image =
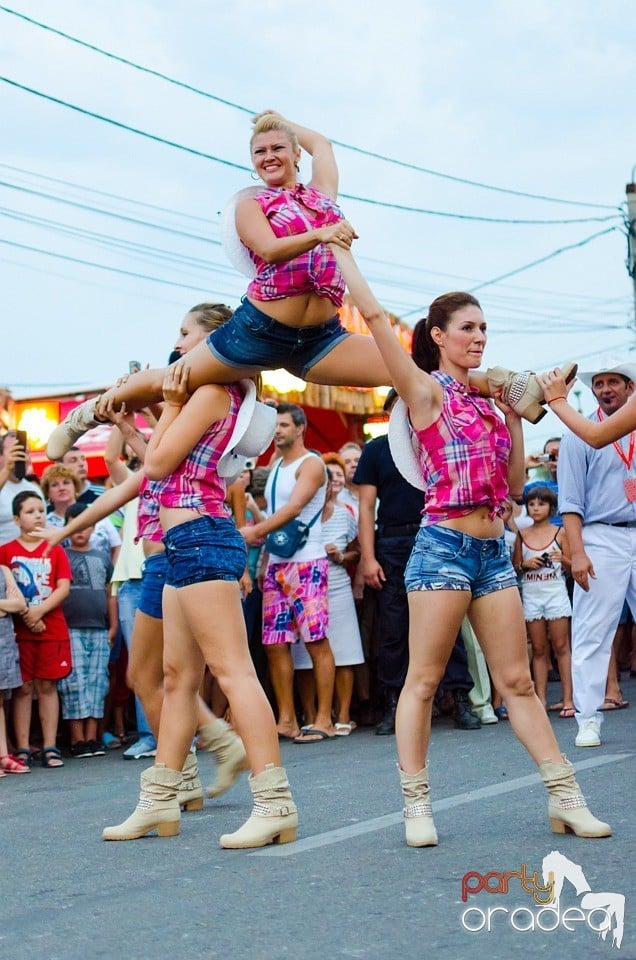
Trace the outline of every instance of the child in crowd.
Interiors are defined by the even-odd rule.
[[[19,656],[11,614],[21,614],[27,610],[26,602],[7,566],[0,566],[0,777],[4,777],[6,773],[20,774],[29,772],[29,766],[20,759],[9,754],[6,729],[4,705],[5,696],[11,697],[11,691],[22,684],[19,662]]]
[[[537,695],[546,707],[548,673],[550,665],[550,651],[548,635],[557,661],[562,687],[562,700],[549,709],[558,709],[560,718],[575,717],[571,672],[571,659],[569,621],[572,613],[563,571],[570,568],[569,550],[565,530],[550,523],[557,509],[557,495],[547,486],[534,486],[524,495],[524,504],[533,525],[517,533],[513,563],[520,576],[524,614],[533,651],[532,672]]]
[[[71,571],[65,551],[60,547],[50,548],[33,532],[45,524],[45,505],[40,496],[25,490],[13,499],[13,515],[19,529],[19,537],[0,547],[0,563],[9,567],[27,603],[26,611],[14,619],[19,650],[22,685],[15,691],[13,716],[17,748],[16,756],[30,765],[33,759],[29,744],[32,703],[34,688],[38,696],[38,707],[43,739],[41,761],[44,768],[62,767],[63,763],[56,741],[59,712],[57,681],[68,675],[72,667],[70,641],[62,605],[70,591]]]
[[[70,593],[64,603],[64,612],[70,632],[73,671],[57,685],[61,699],[63,719],[70,721],[70,756],[80,758],[105,755],[105,749],[97,733],[99,722],[104,714],[104,705],[109,679],[108,667],[110,651],[115,641],[118,625],[116,597],[112,595],[110,582],[114,567],[102,550],[93,548],[90,543],[95,528],[91,526],[70,536],[70,546],[67,551],[73,578]],[[66,515],[67,522],[83,512],[88,505],[77,503],[68,508]]]

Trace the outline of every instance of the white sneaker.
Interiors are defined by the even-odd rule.
[[[600,730],[599,723],[594,719],[584,721],[579,727],[579,730],[575,740],[576,747],[595,747],[601,745]]]
[[[498,719],[490,703],[486,703],[481,707],[477,708],[473,707],[472,710],[479,719],[482,725],[494,724],[498,723]]]
[[[54,461],[60,459],[75,443],[84,433],[101,422],[95,419],[94,414],[97,398],[93,398],[84,402],[70,412],[62,423],[55,428],[50,435],[47,443],[46,452],[47,458]]]

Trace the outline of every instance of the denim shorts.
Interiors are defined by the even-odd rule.
[[[187,521],[168,530],[163,539],[167,561],[166,584],[177,588],[208,581],[238,581],[245,571],[247,560],[246,546],[233,521],[228,518],[201,516],[195,520]]]
[[[141,590],[138,607],[141,612],[156,619],[162,619],[162,595],[167,573],[167,560],[166,555],[163,551],[146,558],[142,570]]]
[[[206,342],[213,355],[225,365],[255,371],[284,368],[303,379],[311,367],[317,363],[339,343],[350,335],[342,326],[337,316],[323,324],[298,328],[281,323],[260,310],[244,296],[242,301],[230,320],[209,334]]]
[[[407,592],[426,590],[448,590],[469,591],[474,599],[510,587],[517,587],[517,580],[510,558],[510,554],[503,537],[483,539],[470,536],[456,530],[432,524],[419,530],[405,572],[405,584]]]

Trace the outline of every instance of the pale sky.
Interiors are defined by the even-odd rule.
[[[625,355],[636,344],[632,283],[625,268],[626,242],[620,210],[636,159],[634,119],[636,8],[632,2],[474,0],[398,0],[390,4],[358,0],[301,4],[287,0],[187,0],[108,0],[14,0],[11,10],[252,111],[271,107],[346,144],[451,176],[531,194],[577,202],[565,205],[478,188],[336,147],[343,193],[375,201],[375,205],[341,197],[342,208],[361,235],[353,252],[383,305],[414,323],[434,297],[451,289],[477,289],[489,326],[488,364],[540,368],[577,358],[585,369],[607,350]],[[22,397],[41,385],[108,384],[134,359],[157,365],[166,361],[184,312],[197,301],[216,299],[236,305],[246,285],[218,247],[218,214],[231,194],[252,183],[248,173],[147,140],[2,82],[0,92],[0,241],[0,275],[4,312],[1,381]],[[249,114],[152,77],[86,49],[0,10],[1,76],[106,117],[236,164],[249,165]],[[504,220],[579,220],[587,222],[542,224],[486,223],[391,209],[381,203]],[[611,227],[619,228],[496,285],[487,282]],[[551,415],[534,430],[535,442],[560,430]],[[144,279],[64,260],[62,256],[157,279]],[[591,394],[581,386],[584,409],[591,410]],[[301,175],[310,178],[307,158]]]

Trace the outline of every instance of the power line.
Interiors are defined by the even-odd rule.
[[[490,280],[481,283],[473,287],[469,292],[474,292],[501,281],[554,258],[559,255],[567,251],[581,247],[604,235],[611,233],[618,229],[615,225],[605,230],[596,233],[576,243],[564,246],[547,255],[522,266]]]
[[[202,292],[203,286],[196,286],[175,281],[168,280],[102,264],[93,262],[43,249],[0,238],[0,244],[58,259],[69,262],[135,278],[151,281],[164,285]]]
[[[6,77],[0,75],[0,81],[35,96],[89,117],[150,140],[223,165],[246,172],[250,172],[250,167],[209,154],[196,148],[190,147],[138,128],[37,90]],[[620,215],[616,213],[606,217],[600,217],[568,219],[526,219],[494,218],[419,208],[357,196],[341,192],[340,197],[380,207],[447,218],[486,223],[525,225],[557,225],[593,222],[605,222]]]
[[[547,255],[506,273],[472,287],[467,291],[473,293],[487,286],[493,285],[538,265],[554,258],[562,253],[585,245],[597,238],[615,231],[619,228],[615,226],[600,231],[576,243],[564,246]],[[403,315],[402,319],[417,313],[420,313],[427,308],[420,306]]]
[[[37,27],[138,71],[158,78],[172,85],[196,94],[241,112],[253,115],[256,111],[167,75],[159,71],[141,65],[27,16],[0,3],[0,10],[25,21]],[[617,209],[612,205],[595,203],[588,201],[575,201],[501,187],[448,174],[385,155],[330,138],[333,143],[343,148],[368,157],[456,183],[505,194],[546,202],[603,209]]]
[[[23,168],[0,162],[0,168],[24,175],[41,179],[46,181],[75,189],[81,190],[126,203],[148,208],[152,210],[207,224],[214,224],[216,221],[203,217],[137,199],[113,193],[51,176]]]
[[[0,187],[16,191],[87,211],[110,217],[140,226],[154,229],[221,247],[220,241],[207,237],[159,224],[154,223],[107,210],[87,204],[15,184],[0,179]]]

